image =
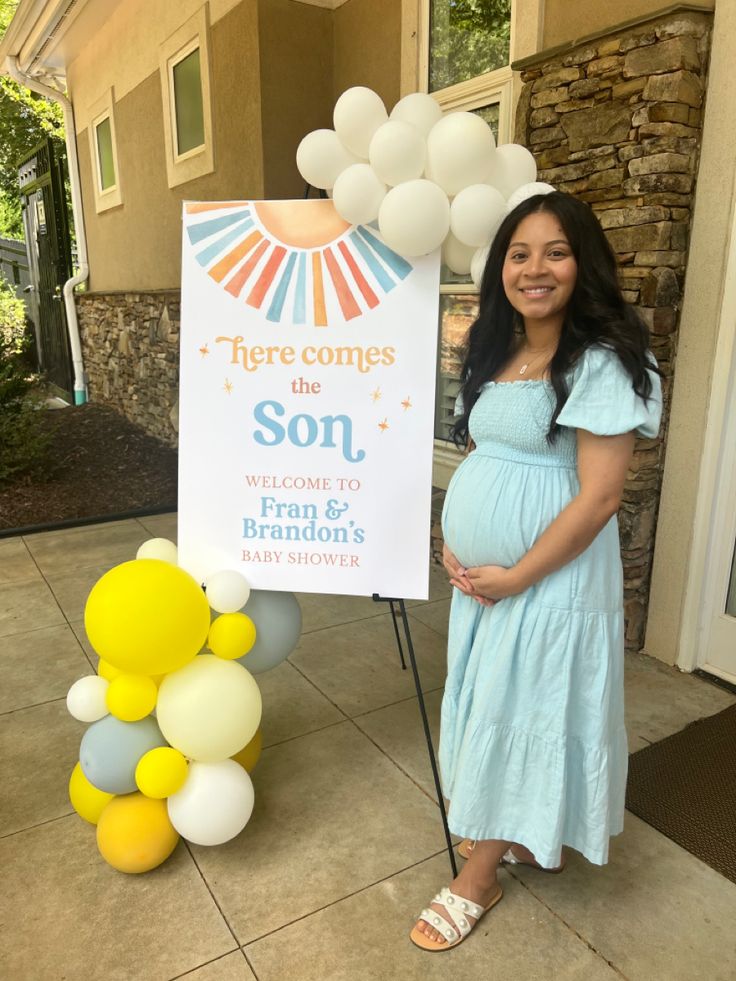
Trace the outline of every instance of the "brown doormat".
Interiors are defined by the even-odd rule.
[[[629,810],[718,872],[736,883],[736,704],[715,715],[688,725],[684,730],[630,756],[626,804]]]

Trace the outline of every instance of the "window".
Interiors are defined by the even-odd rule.
[[[114,107],[114,93],[112,87],[106,94],[89,108],[88,112],[90,120],[89,128],[91,167],[96,209],[98,213],[120,206],[123,202],[121,190],[116,141]]]
[[[160,72],[163,102],[168,184],[173,187],[213,172],[214,164],[209,57],[209,28],[208,5],[204,6],[160,46]]]
[[[492,130],[497,144],[512,142],[513,74],[510,67],[511,43],[512,0],[422,0],[421,13],[423,28],[419,55],[420,89],[431,93],[445,111],[470,111],[484,119]],[[450,440],[449,432],[454,416],[454,403],[459,390],[464,338],[477,313],[477,293],[469,276],[458,276],[443,265],[441,272],[439,341],[435,422],[434,485],[445,488],[462,455]]]

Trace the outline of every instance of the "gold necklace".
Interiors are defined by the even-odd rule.
[[[520,367],[519,371],[519,375],[524,375],[527,371],[530,366],[534,364],[549,351],[554,349],[551,347],[547,347],[541,351],[541,353],[530,359]]]

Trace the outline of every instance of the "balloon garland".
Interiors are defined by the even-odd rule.
[[[69,780],[69,798],[79,816],[97,827],[97,846],[103,858],[118,871],[138,874],[155,868],[169,857],[181,837],[196,844],[217,845],[232,839],[247,825],[255,803],[251,774],[260,757],[262,701],[255,675],[278,665],[293,651],[301,632],[301,612],[294,594],[252,590],[241,574],[225,569],[209,577],[204,589],[177,564],[177,547],[166,539],[152,539],[141,546],[135,560],[111,568],[92,588],[85,607],[85,626],[90,643],[100,657],[97,674],[78,679],[67,692],[67,708],[74,718],[89,725],[82,738],[78,760]]]
[[[442,259],[456,275],[469,275],[478,289],[489,246],[504,216],[526,197],[555,190],[551,185],[536,181],[537,169],[533,155],[524,147],[515,143],[496,147],[492,132],[483,119],[471,112],[443,113],[439,105],[430,95],[415,92],[402,98],[388,114],[380,97],[370,89],[360,86],[347,89],[336,102],[333,116],[334,130],[322,129],[307,134],[297,148],[296,161],[300,173],[309,185],[328,191],[340,216],[352,224],[376,223],[387,246],[407,257],[425,255],[442,245]]]

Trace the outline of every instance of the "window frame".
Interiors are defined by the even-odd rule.
[[[206,3],[159,46],[159,71],[161,83],[168,187],[172,188],[213,172],[215,168],[213,137],[209,33],[209,4]],[[173,68],[198,48],[200,53],[200,71],[204,132],[204,143],[181,154],[178,153],[178,139]]]
[[[498,145],[513,142],[514,111],[514,74],[509,64],[493,71],[485,73],[436,91],[429,93],[430,15],[430,0],[419,0],[419,16],[420,26],[417,64],[418,76],[417,90],[430,95],[437,101],[444,113],[455,111],[470,111],[493,104],[499,104]],[[432,486],[446,490],[450,480],[465,454],[450,441],[434,437]],[[478,295],[478,291],[472,283],[440,283],[439,294],[469,294]],[[512,0],[511,25],[510,60],[513,56],[515,12],[519,0]],[[437,353],[437,386],[439,382],[439,353],[441,341],[441,322],[438,326]]]
[[[88,126],[92,179],[96,213],[100,213],[123,205],[123,200],[117,146],[114,105],[114,88],[110,87],[104,95],[89,107],[88,114],[90,121]],[[110,187],[103,189],[97,129],[108,118],[110,125],[111,145],[115,182]]]

